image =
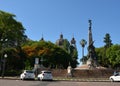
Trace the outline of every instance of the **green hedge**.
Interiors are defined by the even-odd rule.
[[[20,76],[20,75],[22,71],[23,70],[6,70],[5,72],[5,76]]]

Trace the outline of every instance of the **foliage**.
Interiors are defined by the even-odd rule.
[[[69,49],[70,44],[68,40],[66,39],[64,39],[63,47],[66,51],[67,52],[69,53],[70,52]]]
[[[109,62],[113,68],[120,67],[120,45],[114,45],[112,46],[108,49],[107,50],[106,55],[109,61]]]
[[[24,52],[22,52],[21,47],[20,47],[22,43],[26,40],[27,37],[24,32],[25,30],[21,23],[16,20],[15,19],[15,15],[7,12],[1,11],[0,12],[0,38],[1,42],[0,40],[1,55],[6,52],[8,55],[8,62],[7,62],[9,65],[8,64],[9,68],[13,68],[16,69],[18,65],[18,69],[21,64],[21,61],[23,64],[23,61],[21,60],[23,60],[25,56],[24,57]],[[13,63],[17,64],[17,66],[13,64]]]
[[[0,53],[0,57],[1,57],[0,61],[1,65],[3,65],[2,61],[4,58],[4,56],[2,55],[7,54],[8,57],[6,59],[6,70],[19,70],[24,68],[24,61],[26,56],[24,52],[22,51],[21,47],[20,47],[22,43],[24,43],[27,37],[25,34],[24,30],[25,32],[25,30],[21,22],[18,21],[14,18],[17,17],[13,14],[6,12],[0,10],[0,50],[1,48]]]
[[[34,68],[30,65],[32,64],[30,62],[28,58],[25,62],[25,70],[32,70]]]
[[[88,42],[84,39],[83,38],[80,42],[80,43],[82,47],[82,58],[80,60],[84,65],[87,61],[87,56],[84,56],[84,48],[87,43]]]
[[[15,20],[15,15],[13,14],[2,11],[0,11],[0,39],[8,39],[7,44],[9,44],[7,45],[12,47],[18,45],[19,45],[24,42],[27,37],[24,32],[25,30],[21,23],[19,21]]]
[[[72,45],[70,45],[69,41],[66,39],[64,39],[63,48],[66,52],[67,54],[68,52],[70,60],[69,63],[71,64],[72,68],[75,68],[76,67],[78,63],[77,58],[78,60],[78,53],[76,47]]]
[[[104,38],[105,48],[109,48],[112,44],[112,40],[109,38],[111,38],[109,33],[106,33],[105,37]]]
[[[80,41],[81,46],[84,48],[87,43],[87,41],[83,39]]]
[[[20,52],[16,49],[15,48],[5,48],[3,52],[0,52],[1,58],[3,61],[5,57],[4,56],[5,54],[7,54],[7,58],[6,58],[6,70],[13,70],[14,69],[14,70],[19,70],[24,68],[24,60],[25,60],[25,56],[22,57],[19,55]],[[4,53],[3,52],[4,52]],[[22,55],[22,54],[21,55]],[[24,58],[23,57],[24,57]],[[24,59],[24,60],[23,60]],[[3,65],[3,64],[2,65]]]
[[[78,60],[78,53],[76,47],[75,47],[71,45],[70,46],[70,51],[71,61],[70,61],[72,68],[75,68],[76,67],[78,63],[77,58]]]
[[[110,67],[112,65],[110,61],[110,59],[108,55],[109,54],[108,50],[110,49],[113,44],[112,45],[112,40],[109,38],[111,38],[109,33],[106,33],[106,34],[104,38],[104,43],[105,43],[104,47],[96,48],[97,55],[99,64],[102,66],[106,67]],[[112,56],[111,58],[113,58]],[[115,52],[116,52],[116,51],[115,50]]]
[[[68,57],[70,57],[68,53],[63,49],[48,41],[49,42],[44,41],[32,42],[30,41],[25,44],[24,45],[22,48],[27,55],[29,59],[31,67],[32,66],[34,65],[34,60],[37,56],[37,58],[45,60],[43,63],[44,66],[54,68],[67,68],[70,58]],[[28,45],[29,44],[31,45]]]
[[[107,49],[103,47],[99,48],[96,49],[98,60],[99,64],[102,66],[106,67],[110,67],[110,65],[113,69],[114,68],[120,67],[119,64],[120,66],[120,45],[116,45],[118,44],[114,45],[110,46],[112,47],[107,48]]]
[[[97,56],[99,65],[100,65],[104,67],[108,67],[109,66],[108,62],[109,64],[108,59],[106,56],[106,48],[102,47],[98,48],[95,49]]]

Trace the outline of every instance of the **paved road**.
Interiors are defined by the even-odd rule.
[[[1,78],[0,82],[0,86],[120,86],[120,82],[80,82],[66,81],[28,81],[14,80],[2,80]]]

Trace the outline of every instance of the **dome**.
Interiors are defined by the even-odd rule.
[[[63,36],[63,34],[60,34],[60,39],[59,39],[56,41],[56,45],[60,45],[59,46],[63,45],[64,41]]]
[[[41,41],[44,41],[44,38],[42,36]]]
[[[40,41],[44,41],[43,34],[42,35],[42,36],[40,40]]]
[[[73,37],[71,41],[71,44],[76,44],[76,41],[74,37]]]

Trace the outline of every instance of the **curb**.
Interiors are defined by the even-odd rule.
[[[110,82],[109,78],[108,80],[104,79],[103,80],[101,79],[55,79],[53,80],[60,81],[70,81],[83,82]]]
[[[0,77],[0,79],[5,80],[21,80],[17,77],[3,77],[5,78]]]
[[[83,82],[110,82],[110,80],[108,79],[94,78],[89,79],[89,78],[82,79],[68,78],[53,78],[53,81],[70,81]],[[3,77],[5,78],[0,77],[0,80],[20,80],[20,78],[18,77]],[[36,78],[35,80],[37,80]]]

